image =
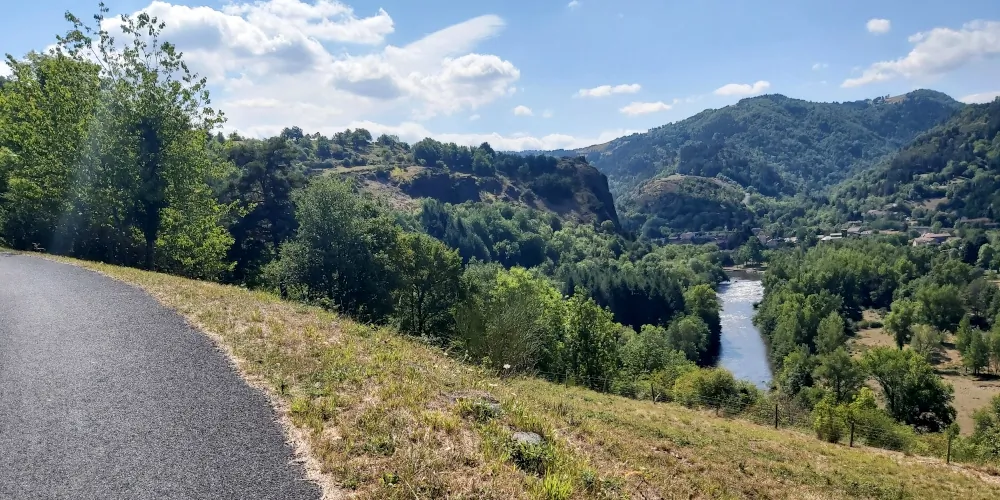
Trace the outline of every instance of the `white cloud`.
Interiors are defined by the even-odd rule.
[[[608,142],[616,138],[646,131],[637,129],[616,129],[603,131],[595,136],[576,136],[565,134],[552,134],[537,136],[522,133],[508,134],[491,133],[479,134],[457,133],[436,133],[415,122],[404,122],[397,125],[388,125],[367,121],[357,121],[330,128],[329,131],[320,130],[324,135],[350,128],[365,128],[374,135],[387,134],[399,136],[402,140],[413,142],[428,137],[444,142],[453,142],[460,145],[472,146],[487,142],[496,150],[508,151],[574,149]]]
[[[226,14],[243,17],[251,24],[264,30],[294,36],[302,34],[318,40],[365,44],[375,44],[382,43],[386,35],[394,32],[394,23],[390,16],[381,8],[375,16],[358,19],[350,7],[335,0],[319,0],[313,4],[306,3],[299,0],[271,0],[252,3],[235,3],[224,6],[221,11]]]
[[[517,105],[513,110],[514,116],[533,116],[533,111],[528,107],[521,105]]]
[[[731,83],[723,86],[715,90],[714,94],[722,96],[732,96],[753,95],[761,93],[770,88],[770,82],[761,80],[751,84],[743,84]]]
[[[940,75],[971,63],[994,57],[1000,56],[1000,21],[974,21],[964,25],[958,30],[940,27],[927,32],[922,32],[909,36],[908,41],[915,46],[907,55],[895,60],[876,62],[863,71],[860,77],[844,80],[842,87],[856,87],[877,82],[886,81],[899,77],[910,78]]]
[[[673,105],[659,101],[657,102],[634,102],[620,109],[621,113],[631,116],[635,116],[670,110]]]
[[[828,68],[829,67],[828,63],[817,62],[812,65],[812,70],[817,71],[823,70]]]
[[[991,102],[1000,96],[1000,91],[994,91],[990,92],[986,92],[967,95],[958,100],[967,104],[978,104]]]
[[[641,85],[637,84],[622,84],[617,86],[604,85],[588,89],[582,89],[577,92],[576,97],[585,97],[595,98],[606,97],[615,94],[633,94],[639,92],[641,89]]]
[[[575,9],[581,6],[581,2],[577,0],[572,0],[568,3],[567,7],[570,9]]]
[[[470,116],[469,117],[469,121],[477,121],[481,119],[481,116],[478,114],[474,114]]]
[[[872,18],[866,23],[866,27],[869,32],[875,34],[883,34],[888,33],[891,29],[891,21],[887,19]]]
[[[8,77],[12,75],[12,70],[10,66],[5,62],[4,61],[0,61],[0,77]]]
[[[554,115],[554,114],[552,110],[544,110],[542,114],[542,117],[548,119],[548,118],[552,118]]]
[[[357,52],[357,44],[380,45],[395,28],[390,15],[381,9],[372,17],[358,17],[348,5],[332,0],[305,1],[301,0],[238,0],[218,9],[177,5],[157,0],[143,10],[165,22],[164,38],[176,45],[191,68],[209,79],[215,103],[230,118],[227,127],[249,135],[269,134],[291,124],[314,131],[332,122],[345,123],[363,119],[424,119],[438,115],[472,110],[512,94],[521,73],[511,61],[475,50],[482,42],[499,34],[505,26],[503,19],[488,14],[447,27],[403,46],[389,45]],[[118,19],[108,18],[107,26],[114,28]]]

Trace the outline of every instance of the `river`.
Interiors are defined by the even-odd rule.
[[[719,285],[718,294],[722,308],[721,317],[721,351],[719,361],[720,366],[732,372],[736,378],[752,382],[762,389],[768,388],[772,378],[772,372],[768,360],[767,351],[763,340],[752,320],[755,311],[753,305],[763,298],[763,288],[759,275],[730,274],[730,281]]]

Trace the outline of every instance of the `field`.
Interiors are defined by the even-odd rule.
[[[972,413],[984,406],[995,396],[1000,393],[1000,379],[988,376],[983,377],[966,374],[962,366],[961,354],[955,349],[952,336],[949,335],[945,340],[938,359],[935,364],[935,369],[942,378],[954,387],[954,405],[957,412],[957,420],[964,435],[971,434],[973,427]],[[856,356],[873,347],[896,347],[892,337],[880,328],[869,328],[858,332],[853,341]],[[865,311],[865,320],[879,319],[872,311]]]
[[[384,328],[367,327],[318,308],[280,301],[274,295],[130,269],[62,259],[141,287],[212,337],[246,379],[268,393],[312,474],[325,488],[327,498],[687,498],[1000,498],[1000,481],[983,471],[885,451],[826,444],[809,434],[760,426],[674,405],[631,400],[529,378],[501,379],[438,350]],[[510,437],[515,430],[536,432],[546,440],[542,447],[518,447]]]

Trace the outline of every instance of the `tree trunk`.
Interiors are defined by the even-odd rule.
[[[147,270],[153,270],[154,266],[155,256],[155,242],[156,238],[155,233],[152,235],[146,235],[145,262],[144,268]]]

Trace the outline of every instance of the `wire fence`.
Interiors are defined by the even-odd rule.
[[[641,379],[630,381],[614,378],[589,377],[575,378],[567,374],[535,372],[534,375],[567,386],[583,387],[606,393],[622,395],[639,400],[682,405],[688,408],[707,412],[716,417],[743,420],[757,425],[771,427],[777,430],[786,429],[809,435],[813,438],[851,447],[869,447],[939,458],[948,463],[960,463],[975,464],[975,460],[967,460],[954,456],[952,446],[956,436],[947,432],[919,433],[914,428],[897,422],[886,414],[871,412],[854,415],[842,409],[830,407],[828,411],[809,409],[793,399],[775,394],[752,391],[716,395],[678,393],[659,386],[655,380]]]

